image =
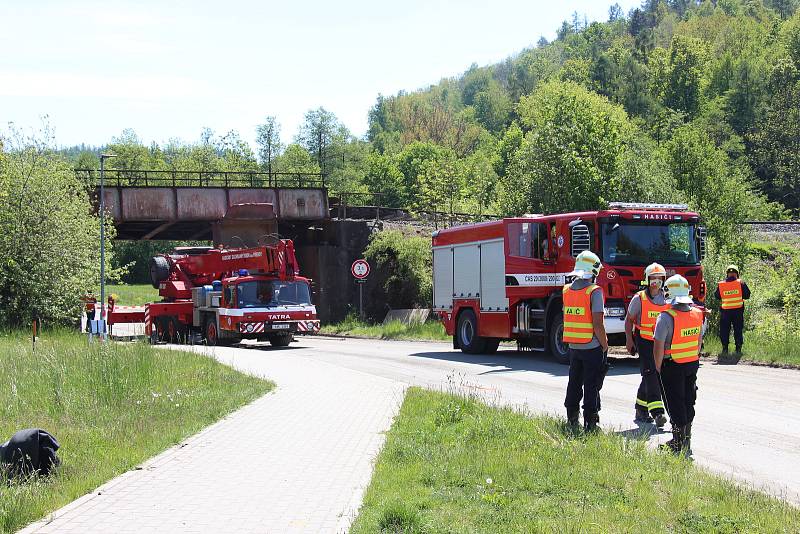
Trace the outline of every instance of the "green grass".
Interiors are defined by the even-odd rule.
[[[689,460],[647,450],[644,442],[607,434],[592,436],[571,433],[561,421],[543,417],[529,418],[508,409],[491,408],[474,399],[412,388],[409,393],[389,433],[359,515],[351,531],[355,534],[381,532],[427,533],[568,532],[672,532],[681,533],[714,532],[797,532],[800,528],[800,510],[755,491],[747,490],[694,467]]]
[[[321,333],[325,334],[348,335],[374,338],[379,339],[442,341],[448,341],[452,338],[447,335],[442,324],[437,321],[430,321],[423,323],[412,323],[408,325],[395,321],[384,324],[371,325],[360,321],[352,315],[342,322],[332,325],[323,325]]]
[[[800,367],[800,335],[794,334],[790,330],[785,329],[767,334],[760,330],[745,332],[742,360],[780,365],[787,365]],[[713,356],[718,356],[722,350],[722,345],[717,335],[711,334],[704,337],[704,350]],[[728,350],[733,351],[735,348],[732,334]]]
[[[51,479],[25,484],[0,482],[0,532],[11,532],[55,510],[218,420],[224,415],[270,391],[275,386],[271,382],[241,374],[205,356],[184,352],[157,350],[145,344],[87,344],[86,338],[76,333],[45,331],[32,354],[29,339],[22,334],[0,334],[0,443],[22,428],[40,427],[49,431],[60,441],[62,465]]]
[[[142,305],[146,303],[160,301],[161,299],[158,293],[158,289],[153,288],[151,284],[137,284],[135,285],[110,285],[106,287],[106,295],[113,294],[117,296],[117,304],[123,306],[133,306]],[[97,292],[98,297],[99,299],[99,292]]]

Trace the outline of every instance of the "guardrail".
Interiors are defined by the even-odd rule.
[[[325,188],[325,176],[320,173],[241,171],[191,171],[169,170],[136,170],[106,169],[104,173],[104,184],[111,187],[214,187],[237,188]],[[99,186],[100,180],[100,171],[93,169],[75,169],[76,176],[87,184]]]

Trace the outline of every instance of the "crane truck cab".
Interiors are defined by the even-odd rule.
[[[490,353],[496,351],[500,340],[515,340],[521,350],[550,351],[561,363],[567,363],[567,347],[562,341],[563,329],[561,293],[578,253],[590,249],[599,255],[604,266],[597,281],[605,296],[605,324],[611,345],[624,345],[624,323],[629,301],[643,285],[644,267],[657,261],[666,267],[668,275],[681,274],[689,280],[697,303],[703,305],[706,291],[701,263],[705,250],[705,232],[698,214],[689,211],[687,205],[628,203],[611,203],[608,210],[544,215],[530,215],[456,227],[435,232],[432,237],[433,258],[434,310],[440,317],[448,334],[453,336],[453,347],[468,353]]]

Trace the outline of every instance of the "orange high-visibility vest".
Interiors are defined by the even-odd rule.
[[[699,360],[700,343],[703,321],[703,313],[700,309],[692,307],[690,311],[681,311],[673,309],[665,310],[673,319],[674,323],[673,334],[671,342],[671,347],[665,351],[668,359],[670,358],[677,363],[689,363]]]
[[[738,309],[744,306],[742,283],[738,279],[730,282],[723,281],[718,283],[718,286],[721,299],[721,307],[723,310],[734,309]]]
[[[647,289],[639,292],[641,304],[640,322],[636,326],[642,338],[650,341],[654,341],[654,331],[657,318],[660,313],[670,308],[669,304],[657,305],[650,300]]]
[[[572,290],[568,284],[563,289],[563,343],[586,344],[591,343],[593,336],[593,328],[591,308],[591,294],[600,287],[596,285],[591,285],[585,289],[577,290]]]

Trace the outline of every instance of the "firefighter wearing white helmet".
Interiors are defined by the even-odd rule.
[[[602,267],[599,257],[590,251],[584,251],[577,256],[574,269],[568,276],[575,276],[575,281],[563,287],[563,342],[569,345],[570,370],[565,402],[569,425],[577,426],[580,412],[579,405],[583,398],[584,430],[593,432],[598,428],[600,404],[599,392],[605,370],[608,342],[604,326],[604,299],[602,289],[594,283]]]
[[[669,308],[665,300],[663,288],[666,278],[666,270],[661,264],[654,263],[646,267],[644,281],[646,288],[635,295],[629,304],[625,323],[626,345],[628,352],[632,355],[639,354],[641,380],[635,403],[635,423],[655,423],[660,430],[667,422],[653,355],[653,343],[656,320],[659,314]]]
[[[699,354],[702,342],[703,310],[693,306],[689,283],[683,276],[675,275],[666,280],[665,287],[665,297],[671,308],[659,314],[656,323],[654,337],[654,354],[655,364],[663,386],[666,404],[671,419],[673,439],[666,443],[663,447],[677,453],[690,453],[691,428],[695,413],[697,371],[699,367]]]

